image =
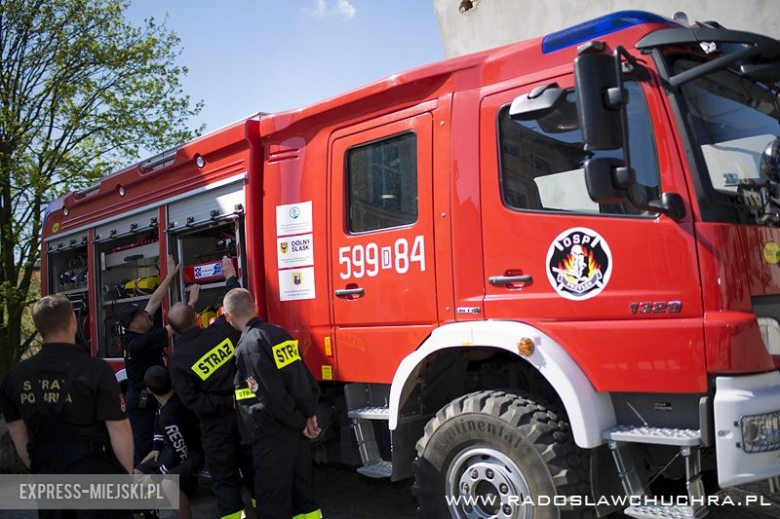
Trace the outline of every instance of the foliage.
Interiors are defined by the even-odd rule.
[[[161,150],[190,139],[200,132],[186,129],[188,120],[200,112],[201,103],[193,105],[180,84],[188,70],[175,62],[181,51],[178,36],[150,18],[142,28],[132,26],[124,18],[126,0],[1,0],[0,13],[0,373],[18,361],[35,336],[22,336],[22,315],[35,296],[31,290],[34,268],[40,259],[40,234],[46,203],[71,190],[83,188],[148,150]]]

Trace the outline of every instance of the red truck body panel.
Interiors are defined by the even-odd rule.
[[[171,164],[145,173],[139,164],[104,179],[89,193],[72,193],[52,204],[43,234],[47,244],[76,229],[89,229],[89,243],[95,240],[93,227],[105,220],[142,207],[159,205],[159,234],[164,237],[168,219],[163,202],[211,184],[246,173],[246,242],[242,244],[250,290],[257,300],[261,316],[284,327],[301,340],[301,351],[319,380],[390,383],[401,360],[440,325],[459,320],[504,319],[526,321],[562,344],[600,392],[705,393],[710,374],[759,372],[774,369],[776,361],[765,350],[751,306],[751,296],[780,294],[780,266],[762,260],[763,243],[780,241],[778,229],[702,223],[680,137],[651,58],[631,51],[650,70],[651,80],[642,86],[652,123],[663,189],[683,196],[687,216],[678,222],[666,216],[629,218],[516,211],[503,204],[498,181],[499,164],[496,119],[498,111],[518,96],[541,84],[556,82],[563,88],[573,87],[574,46],[550,53],[542,53],[542,38],[414,69],[303,109],[247,119],[181,146]],[[353,149],[390,136],[406,134],[415,136],[418,210],[414,222],[375,232],[353,232],[349,229],[347,163]],[[594,231],[610,252],[610,284],[599,296],[583,301],[570,301],[557,294],[546,277],[547,257],[557,241],[580,228]],[[295,270],[279,266],[281,250],[295,240],[310,240],[313,264]],[[609,47],[621,44],[630,50],[643,35],[671,24],[647,23],[600,37]],[[680,313],[631,315],[631,305],[641,300],[681,302]],[[311,205],[310,228],[282,231],[286,211],[299,211]],[[521,287],[492,287],[488,277],[520,273],[532,276],[533,282]],[[306,286],[306,297],[280,296],[290,284]],[[362,295],[341,297],[335,291],[362,288]],[[94,283],[88,289],[92,308],[98,303]],[[166,239],[160,239],[160,256],[166,255]],[[41,267],[47,272],[46,244]],[[197,156],[206,160],[203,169],[196,165]],[[43,276],[43,292],[48,293],[47,276]],[[96,265],[92,246],[88,263]]]

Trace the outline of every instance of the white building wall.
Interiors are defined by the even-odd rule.
[[[459,12],[460,0],[433,0],[445,53],[449,58],[540,36],[612,12],[622,10],[644,10],[671,18],[678,11],[686,12],[690,22],[714,20],[729,28],[761,33],[780,39],[780,0],[655,0],[651,1],[629,0],[471,0],[476,7],[464,13]]]

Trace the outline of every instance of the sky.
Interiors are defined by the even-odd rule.
[[[190,70],[183,83],[184,90],[194,101],[203,100],[205,105],[199,117],[192,121],[193,128],[205,122],[207,133],[256,112],[273,112],[302,107],[420,65],[444,59],[432,0],[132,0],[126,15],[129,22],[140,26],[150,16],[159,22],[167,16],[166,26],[180,36],[183,51],[178,61]]]

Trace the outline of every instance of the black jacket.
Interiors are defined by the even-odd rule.
[[[242,334],[230,326],[224,316],[220,316],[212,325],[205,329],[195,328],[181,335],[175,344],[174,350],[169,362],[169,372],[174,389],[184,405],[202,419],[222,415],[233,412],[233,385],[235,373],[234,351]],[[241,286],[234,276],[227,280],[227,290]]]
[[[204,458],[199,425],[196,416],[185,407],[176,394],[174,393],[166,403],[158,409],[155,425],[153,450],[161,451],[158,461],[160,473],[174,474],[189,475],[196,473],[202,467]]]
[[[247,443],[292,430],[300,434],[305,429],[307,419],[315,414],[315,408],[320,392],[316,381],[302,359],[297,341],[281,328],[254,317],[243,330],[236,352],[237,373],[235,379],[236,398],[242,442]]]

